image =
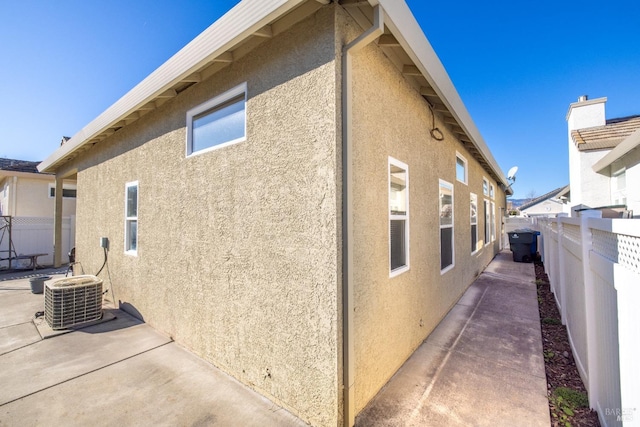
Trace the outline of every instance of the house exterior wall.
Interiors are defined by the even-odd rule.
[[[530,216],[554,216],[559,213],[568,212],[567,205],[557,201],[547,199],[528,208],[522,211],[521,213]]]
[[[606,155],[611,150],[602,150],[600,151],[587,151],[579,153],[580,160],[579,167],[579,179],[581,184],[580,201],[574,201],[573,197],[575,193],[573,189],[573,182],[571,182],[572,205],[582,204],[593,207],[607,206],[611,204],[611,193],[610,178],[604,175],[596,173],[592,168],[595,163]]]
[[[636,183],[640,182],[640,148],[635,148],[623,156],[617,161],[615,163],[615,168],[625,167],[626,188],[624,193],[627,199],[627,209],[632,210],[635,218],[640,217],[640,187]],[[613,165],[609,167],[609,174],[608,179],[611,180],[611,173],[614,167]]]
[[[353,57],[353,147],[354,251],[353,258],[354,284],[355,396],[356,413],[362,409],[437,325],[499,249],[502,212],[505,206],[505,194],[451,133],[436,114],[436,125],[445,135],[444,141],[436,141],[430,137],[432,119],[428,104],[406,80],[374,43]],[[409,270],[391,278],[389,271],[389,171],[388,160],[390,156],[408,165],[409,187]],[[440,178],[454,185],[454,239],[455,267],[441,275],[440,267],[439,187]],[[495,189],[494,201],[496,208],[496,240],[484,245],[482,177],[489,179]],[[478,238],[483,248],[471,255],[470,192],[478,196]],[[468,186],[456,180],[456,151],[468,160]]]
[[[341,335],[340,314],[341,277],[339,184],[340,180],[338,72],[339,43],[335,37],[335,6],[328,6],[234,62],[207,80],[193,86],[88,151],[66,166],[78,170],[77,257],[86,272],[96,272],[104,260],[99,237],[109,237],[108,280],[109,298],[191,350],[315,426],[338,425],[341,409]],[[244,82],[248,83],[246,141],[230,146],[185,158],[186,112]],[[124,254],[125,184],[138,181],[138,256]]]
[[[25,176],[14,177],[10,176],[5,178],[4,182],[0,184],[0,196],[1,210],[3,215],[8,215],[24,217],[53,217],[54,213],[54,198],[49,197],[49,185],[54,183],[54,179],[43,179],[42,177],[32,178]],[[72,198],[64,198],[63,203],[63,217],[75,215],[76,204],[76,200]]]

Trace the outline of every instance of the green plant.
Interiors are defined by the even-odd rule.
[[[544,354],[545,361],[549,361],[553,359],[555,355],[555,353],[554,352],[550,350],[545,350],[543,354]]]
[[[559,387],[554,390],[555,395],[562,398],[569,405],[574,409],[577,408],[585,408],[589,407],[588,397],[585,393],[578,391],[565,387]]]
[[[561,321],[559,319],[550,317],[545,317],[542,321],[542,323],[552,325],[560,325],[561,323]]]
[[[560,426],[571,427],[570,418],[575,415],[574,409],[588,406],[588,398],[584,393],[565,387],[557,387],[549,397],[549,399],[551,406],[551,414],[554,419],[558,421]]]
[[[544,282],[544,281],[540,279],[536,279],[535,282],[535,284],[539,286],[545,283]]]

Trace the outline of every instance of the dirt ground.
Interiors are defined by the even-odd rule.
[[[587,392],[576,367],[565,326],[561,324],[559,312],[553,294],[550,290],[549,281],[541,262],[535,262],[535,268],[537,289],[543,341],[543,349],[545,364],[551,420],[551,426],[589,426],[601,426],[596,412],[576,404],[557,388],[566,388],[579,393],[567,392],[572,396],[576,395],[586,399]]]

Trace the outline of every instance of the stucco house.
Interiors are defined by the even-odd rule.
[[[587,96],[581,96],[576,103],[572,103],[567,114],[568,127],[571,204],[579,208],[603,208],[604,213],[629,216],[640,216],[640,189],[626,183],[640,182],[640,156],[637,148],[640,142],[640,115],[610,119],[606,119],[605,111],[606,97],[590,100]]]
[[[38,263],[46,265],[53,264],[53,232],[55,192],[55,175],[38,171],[37,167],[40,162],[4,158],[0,158],[0,228],[0,268],[27,266],[26,261],[12,260],[9,264],[9,257],[25,254],[41,253],[46,254],[38,258]],[[61,242],[60,251],[65,255],[73,245],[74,221],[76,206],[76,187],[75,178],[62,181],[61,216],[64,220],[65,232]],[[10,249],[8,224],[11,224],[12,245]]]
[[[78,178],[76,255],[86,271],[97,271],[104,261],[99,238],[109,238],[108,283],[115,301],[197,354],[314,426],[353,425],[354,419],[441,320],[500,248],[507,181],[463,104],[447,74],[404,1],[243,0],[42,162],[38,169],[56,174],[56,179]]]
[[[561,213],[570,214],[570,188],[568,185],[553,190],[528,202],[521,205],[518,209],[521,215],[529,217],[540,216],[554,217]]]

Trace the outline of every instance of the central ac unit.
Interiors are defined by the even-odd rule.
[[[102,287],[103,281],[94,275],[81,275],[72,277],[59,279],[45,284],[45,319],[49,326],[54,330],[64,329],[101,319],[102,315]]]

